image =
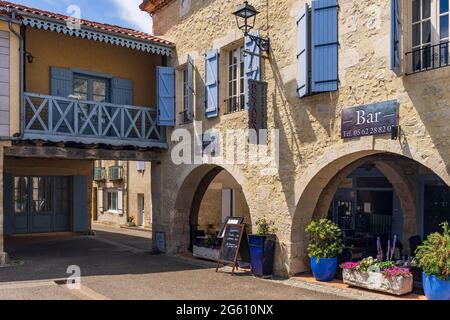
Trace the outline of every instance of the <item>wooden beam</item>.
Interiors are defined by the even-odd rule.
[[[154,151],[115,150],[97,149],[65,148],[60,147],[44,146],[13,146],[5,148],[5,156],[27,158],[47,158],[58,159],[87,160],[107,160],[140,161],[159,161],[160,157],[160,151]]]

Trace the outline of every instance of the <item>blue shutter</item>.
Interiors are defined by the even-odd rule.
[[[55,67],[51,67],[50,74],[51,72],[51,87],[50,91],[52,96],[55,96],[67,98],[68,96],[73,94],[73,72],[69,69],[59,68]]]
[[[337,0],[312,0],[312,21],[311,25],[312,31],[312,92],[321,92],[336,91],[338,88],[338,26],[337,13],[338,11]]]
[[[244,83],[245,105],[247,109],[248,107],[249,98],[248,81],[250,79],[260,81],[261,79],[261,68],[260,49],[255,41],[248,36],[245,37],[244,50],[246,51],[244,54],[244,64],[245,76]],[[251,33],[253,35],[259,37],[259,33],[260,32],[256,31]]]
[[[157,69],[157,96],[158,124],[161,126],[175,126],[175,69],[171,67],[161,67],[160,65]]]
[[[188,102],[187,111],[187,119],[189,120],[193,120],[194,116],[194,63],[190,55],[188,55],[187,61],[187,67],[188,87],[188,99],[187,104]]]
[[[391,0],[391,69],[398,75],[400,75],[401,69],[401,48],[400,44],[401,34],[401,13],[400,0]]]
[[[11,219],[13,215],[12,210],[12,199],[13,183],[13,179],[12,175],[8,174],[4,174],[3,179],[3,231],[4,235],[12,235]]]
[[[133,105],[133,83],[131,80],[118,78],[111,78],[111,103],[121,105]]]
[[[218,50],[212,50],[206,54],[205,61],[205,88],[206,90],[205,95],[206,113],[206,117],[209,118],[217,117],[219,113],[219,55]]]
[[[308,50],[309,50],[308,44],[309,40],[309,6],[306,2],[304,6],[300,10],[297,19],[297,33],[298,41],[297,64],[298,67],[297,72],[297,89],[299,97],[303,97],[309,94],[309,54]]]
[[[87,208],[88,199],[87,188],[88,190],[87,177],[85,176],[74,176],[73,179],[73,232],[84,232],[88,231],[88,206]]]

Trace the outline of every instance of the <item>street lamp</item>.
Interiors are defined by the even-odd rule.
[[[253,35],[249,33],[255,26],[256,17],[259,13],[253,6],[248,3],[248,1],[244,1],[244,2],[233,14],[236,18],[236,22],[239,29],[243,31],[244,35],[250,37],[251,40],[256,42],[259,48],[263,51],[269,51],[270,47],[270,40]]]

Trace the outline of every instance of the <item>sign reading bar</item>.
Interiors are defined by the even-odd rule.
[[[248,103],[249,119],[249,128],[258,131],[263,129],[267,129],[267,100],[268,84],[269,83],[250,79],[248,81],[248,91],[249,99]]]
[[[239,255],[241,256],[241,260],[246,262],[250,262],[250,256],[248,240],[245,225],[243,224],[227,224],[226,227],[221,249],[218,258],[216,271],[217,273],[221,264],[232,264],[233,267],[232,272],[233,275],[235,270],[238,267],[237,262]]]
[[[342,111],[342,118],[341,135],[343,139],[355,137],[386,134],[390,134],[393,127],[398,126],[398,104],[396,100],[392,100],[384,102],[350,108],[347,108]]]

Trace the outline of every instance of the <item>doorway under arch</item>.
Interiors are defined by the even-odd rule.
[[[291,275],[310,269],[306,253],[308,241],[304,231],[310,221],[328,217],[338,223],[343,231],[346,244],[360,249],[355,256],[369,256],[376,252],[376,238],[381,237],[383,244],[396,235],[403,245],[402,255],[411,255],[409,240],[415,236],[423,237],[439,228],[439,223],[449,219],[450,187],[429,168],[412,159],[396,154],[384,152],[373,152],[350,155],[334,161],[320,170],[304,188],[294,216],[291,236],[292,244]],[[437,211],[436,202],[443,207]],[[349,239],[356,240],[351,245]]]

